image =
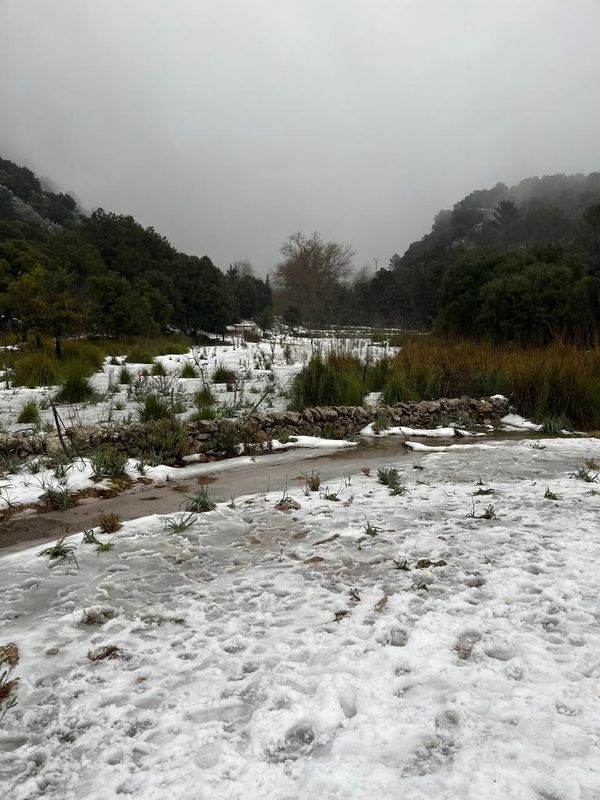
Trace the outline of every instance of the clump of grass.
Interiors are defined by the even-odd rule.
[[[152,376],[158,376],[163,377],[167,376],[167,372],[162,362],[158,361],[155,361],[152,366],[151,373]]]
[[[549,500],[556,501],[559,499],[557,494],[551,491],[549,487],[547,486],[545,490],[544,497],[544,498]]]
[[[409,562],[405,557],[401,559],[393,559],[392,562],[395,568],[396,569],[402,571],[410,571],[410,567]]]
[[[238,379],[235,371],[226,367],[222,362],[217,365],[212,377],[214,383],[224,383],[228,385],[234,385]]]
[[[32,388],[57,385],[61,377],[61,370],[57,360],[43,350],[37,351],[27,351],[16,356],[14,361],[12,381],[14,385]]]
[[[495,510],[493,505],[488,505],[484,510],[480,517],[483,519],[490,520],[496,518]]]
[[[42,550],[36,555],[41,556],[48,556],[50,560],[61,559],[74,558],[73,552],[77,549],[76,545],[67,542],[66,537],[62,537],[49,547]]]
[[[156,393],[149,393],[143,399],[139,405],[137,411],[139,421],[145,423],[152,421],[171,419],[174,415],[172,405],[168,398],[162,396]]]
[[[55,402],[61,404],[72,404],[83,403],[96,400],[98,399],[98,395],[85,372],[80,367],[76,366],[68,371],[68,373],[60,385],[58,391],[55,396]]]
[[[185,506],[185,511],[195,513],[204,513],[212,511],[216,508],[216,504],[213,499],[209,497],[207,487],[200,487],[192,496],[188,496]]]
[[[17,417],[17,423],[22,424],[40,425],[40,415],[38,403],[35,399],[30,399],[24,403]]]
[[[394,467],[383,467],[378,469],[377,474],[378,480],[381,484],[391,488],[399,483],[401,479],[398,469]]]
[[[474,496],[487,496],[495,494],[495,490],[494,489],[489,487],[485,488],[480,487],[474,492]]]
[[[574,472],[570,474],[570,477],[576,479],[581,480],[587,483],[593,483],[597,482],[598,478],[598,473],[594,474],[584,466],[577,468]]]
[[[97,545],[100,543],[95,534],[94,529],[84,530],[83,534],[82,543],[89,544],[93,544]]]
[[[126,366],[122,366],[118,374],[118,380],[119,384],[126,385],[131,384],[132,378],[132,374],[130,369]]]
[[[127,454],[111,445],[102,445],[90,454],[90,460],[92,468],[92,480],[97,481],[107,478],[114,479],[122,477],[126,474],[125,468],[128,460]]]
[[[201,407],[212,406],[216,401],[214,396],[209,386],[205,385],[194,394],[193,401],[196,406]]]
[[[296,375],[291,385],[289,409],[300,411],[308,407],[345,405],[360,406],[366,393],[365,379],[365,366],[357,358],[346,353],[330,352],[325,359],[319,355],[313,356],[305,367]]]
[[[180,377],[186,379],[192,379],[198,377],[198,372],[194,364],[188,361],[189,362],[185,362],[181,370]]]
[[[315,473],[312,469],[310,474],[304,473],[306,488],[311,492],[318,492],[320,488],[321,482],[319,473]]]
[[[390,428],[389,419],[386,414],[380,413],[375,419],[372,425],[372,429],[374,433],[378,434]]]
[[[197,518],[191,510],[188,514],[180,514],[179,518],[168,518],[165,522],[165,529],[175,533],[180,533],[184,532],[196,522]]]
[[[383,531],[383,529],[378,527],[371,524],[368,519],[367,519],[363,528],[367,536],[374,537]]]
[[[239,446],[244,438],[242,430],[236,425],[227,421],[223,421],[220,425],[211,443],[211,448],[215,451],[223,454],[227,456],[234,456],[238,454]]]
[[[112,540],[108,542],[98,542],[96,549],[96,552],[98,556],[103,552],[107,552],[111,550],[114,546],[114,542]]]
[[[100,515],[96,520],[96,524],[103,533],[114,533],[121,529],[123,525],[121,516],[118,513],[108,512]]]
[[[75,501],[69,487],[65,485],[57,485],[55,486],[47,486],[40,499],[42,503],[50,509],[55,510],[65,510],[75,505]]]
[[[361,470],[362,474],[366,476],[366,477],[370,477],[371,472],[370,467],[366,466],[368,467],[362,467]]]
[[[330,491],[328,486],[320,495],[321,499],[337,502],[340,500],[339,496],[341,492],[341,488],[336,492]]]

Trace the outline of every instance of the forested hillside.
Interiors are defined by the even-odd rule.
[[[431,232],[410,246],[403,256],[393,255],[388,273],[376,277],[375,282],[387,286],[388,308],[379,309],[383,316],[391,312],[421,327],[433,327],[440,333],[486,335],[498,340],[545,341],[560,336],[588,340],[597,334],[600,318],[600,172],[589,175],[558,175],[527,179],[512,188],[499,183],[491,190],[475,191],[456,204],[452,210],[442,211],[436,216]]]
[[[257,317],[268,312],[271,304],[271,292],[267,283],[253,276],[248,266],[232,265],[225,276],[206,256],[199,257],[179,252],[166,239],[152,228],[144,228],[130,216],[111,213],[98,209],[88,216],[80,213],[73,197],[44,190],[38,178],[28,169],[0,158],[0,310],[4,326],[16,327],[24,337],[30,331],[51,336],[56,339],[84,332],[110,336],[155,335],[171,326],[192,334],[200,330],[219,332],[240,316]]]

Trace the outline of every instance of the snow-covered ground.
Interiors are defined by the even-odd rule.
[[[31,550],[0,558],[0,645],[13,640],[20,649],[18,702],[0,724],[0,785],[10,800],[103,800],[121,795],[144,800],[329,800],[334,798],[435,800],[596,800],[600,795],[600,637],[597,578],[600,555],[600,485],[569,477],[587,459],[600,460],[600,442],[594,439],[461,444],[419,452],[419,462],[398,461],[408,492],[393,497],[374,475],[353,474],[328,483],[338,502],[292,490],[298,508],[286,513],[275,509],[282,493],[249,497],[202,515],[182,534],[167,531],[164,518],[150,517],[126,524],[114,537],[114,549],[99,554],[75,536],[77,562],[51,561]],[[118,658],[94,661],[87,657],[108,643],[121,649]],[[543,497],[547,486],[559,500]]]
[[[367,339],[327,338],[297,338],[286,336],[254,343],[247,343],[239,339],[234,340],[234,344],[195,348],[184,354],[158,356],[153,360],[162,364],[168,376],[178,376],[185,364],[200,365],[205,378],[177,378],[173,387],[187,396],[188,410],[183,417],[192,412],[192,396],[208,382],[218,404],[231,409],[234,405],[252,407],[261,400],[259,411],[285,410],[288,401],[285,394],[291,380],[303,367],[314,353],[332,350],[345,350],[362,359],[375,359],[398,352],[398,348],[372,343]],[[90,425],[109,422],[118,423],[135,417],[139,402],[130,396],[129,386],[118,382],[121,365],[111,364],[108,356],[102,369],[91,377],[91,384],[101,397],[97,402],[57,406],[60,417],[66,425]],[[42,422],[50,429],[54,429],[54,420],[48,402],[56,393],[58,387],[40,387],[33,389],[22,387],[5,388],[3,383],[0,389],[0,428],[9,431],[26,430],[32,426],[17,423],[17,417],[26,402],[34,399],[43,407],[40,414]],[[229,391],[226,384],[214,384],[212,378],[219,365],[235,371],[238,381],[235,391]],[[133,376],[150,370],[151,365],[125,362]],[[158,386],[163,378],[149,379]],[[124,363],[124,357],[117,358]]]

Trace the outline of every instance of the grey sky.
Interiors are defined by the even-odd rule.
[[[221,267],[247,257],[262,275],[276,264],[281,241],[294,230],[320,231],[325,237],[354,244],[357,266],[387,260],[429,229],[434,214],[472,190],[537,174],[600,170],[600,95],[599,0],[210,0],[0,0],[0,153],[73,190],[85,207],[127,212],[166,235],[179,250],[208,255]]]

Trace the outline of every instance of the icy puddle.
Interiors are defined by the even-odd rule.
[[[249,497],[202,515],[182,534],[165,531],[164,516],[131,521],[114,536],[114,548],[101,554],[75,536],[77,563],[37,557],[38,548],[0,558],[0,645],[13,641],[19,649],[17,705],[0,722],[0,786],[10,799],[102,800],[119,796],[157,800],[425,799],[593,800],[600,797],[600,640],[598,586],[600,544],[600,484],[569,477],[588,459],[600,460],[599,440],[545,440],[538,450],[525,441],[420,452],[396,462],[408,491],[395,497],[378,481],[375,467],[367,477],[358,468],[323,485],[338,501],[292,487],[289,492],[300,508],[283,513],[275,507],[282,493]],[[559,500],[544,498],[547,485]]]

